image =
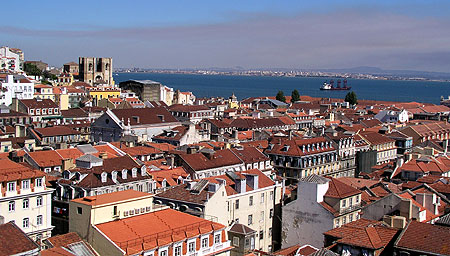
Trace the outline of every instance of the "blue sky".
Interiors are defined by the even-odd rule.
[[[179,68],[223,67],[267,68],[274,67],[299,68],[345,68],[359,66],[374,66],[389,69],[408,69],[434,71],[450,71],[450,19],[447,14],[450,10],[450,1],[425,0],[393,1],[336,0],[296,1],[149,1],[37,1],[3,2],[2,22],[0,26],[1,44],[24,49],[26,59],[41,60],[60,67],[64,62],[77,61],[78,56],[113,56],[115,67]]]

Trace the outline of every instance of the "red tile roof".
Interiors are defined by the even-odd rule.
[[[331,178],[331,181],[329,182],[329,186],[325,196],[335,198],[343,199],[351,196],[356,195],[361,193],[361,191],[349,185],[348,185],[336,178]]]
[[[157,247],[170,243],[184,240],[187,238],[196,237],[203,234],[208,234],[215,230],[220,230],[226,228],[223,225],[197,217],[171,209],[167,209],[123,219],[113,221],[96,225],[99,230],[128,254],[138,253],[144,250],[148,250]]]
[[[325,236],[329,236],[333,237],[337,239],[337,243],[342,244],[371,249],[374,250],[384,248],[388,245],[398,232],[398,229],[392,228],[386,226],[380,222],[371,220],[364,219],[360,219],[344,225],[338,228],[333,229],[324,233]]]
[[[0,256],[19,255],[35,255],[30,252],[32,251],[39,252],[39,246],[26,235],[21,229],[11,222],[4,224],[0,225]]]
[[[402,232],[399,237],[395,243],[395,247],[402,249],[414,251],[420,253],[427,253],[439,255],[450,255],[450,248],[449,244],[450,238],[450,227],[429,224],[425,223],[421,223],[416,221],[410,221]]]
[[[62,136],[72,135],[76,135],[80,134],[80,132],[65,126],[52,126],[54,127],[36,128],[34,129],[39,135],[41,137]]]
[[[152,197],[153,195],[149,193],[142,192],[130,189],[130,190],[119,191],[100,195],[92,196],[87,196],[85,197],[72,200],[72,202],[74,202],[82,204],[94,206],[98,206],[113,203],[130,200],[133,199],[139,199],[143,198]]]
[[[27,153],[40,168],[46,167],[61,166],[63,158],[54,150],[44,150],[46,151],[42,151],[28,152]]]

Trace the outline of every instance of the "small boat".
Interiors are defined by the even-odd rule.
[[[343,81],[343,85],[341,88],[341,80],[339,80],[337,81],[337,85],[338,86],[334,87],[334,80],[330,80],[330,84],[329,82],[328,84],[326,80],[320,88],[320,90],[349,90],[352,88],[347,86],[347,81],[345,78]]]

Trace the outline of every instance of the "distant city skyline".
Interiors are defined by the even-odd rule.
[[[389,69],[415,70],[445,72],[450,71],[450,17],[446,14],[450,7],[450,1],[437,0],[361,1],[352,0],[340,1],[321,0],[317,1],[250,1],[202,1],[188,2],[166,1],[133,1],[131,5],[122,1],[77,1],[77,3],[49,1],[40,2],[30,1],[1,3],[5,11],[0,29],[1,44],[22,49],[27,60],[41,60],[58,67],[67,62],[78,61],[78,56],[114,57],[113,67],[168,68],[242,67],[246,69],[259,68],[326,69],[370,66]]]

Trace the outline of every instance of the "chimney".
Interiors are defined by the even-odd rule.
[[[233,139],[238,140],[238,131],[237,130],[233,130],[232,133],[232,135]]]
[[[254,174],[244,174],[246,178],[246,184],[250,186],[253,190],[255,190],[259,188],[259,176]]]
[[[237,178],[235,181],[234,179],[235,183],[235,190],[239,193],[245,193],[246,191],[246,179],[241,178]]]

